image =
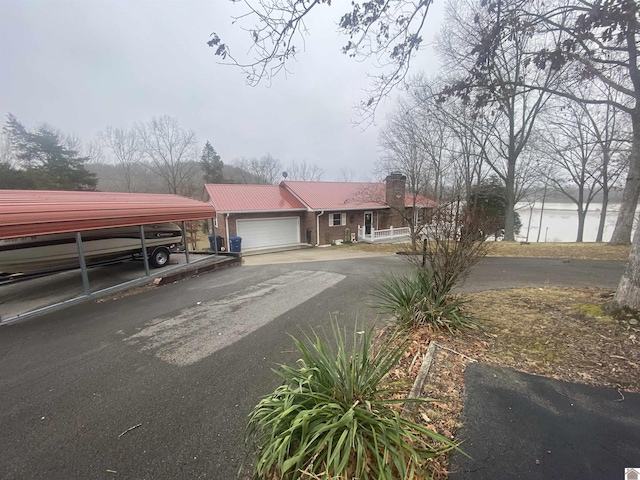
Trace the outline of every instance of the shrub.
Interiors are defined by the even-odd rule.
[[[462,310],[463,300],[448,293],[450,289],[446,288],[440,288],[429,270],[415,269],[410,275],[398,276],[391,274],[384,275],[374,288],[372,293],[379,301],[376,307],[395,316],[402,329],[419,328],[429,326],[438,330],[445,330],[451,332],[478,326],[471,317]]]
[[[399,345],[390,340],[375,350],[371,346],[373,330],[355,333],[351,351],[346,348],[346,334],[334,324],[333,335],[336,346],[333,350],[318,335],[306,339],[306,344],[294,338],[295,343],[301,355],[297,368],[283,365],[275,372],[284,379],[284,384],[258,403],[249,417],[246,440],[256,449],[257,457],[254,469],[254,478],[265,480],[306,478],[379,480],[428,478],[425,466],[426,460],[456,447],[453,442],[431,430],[402,417],[393,405],[405,401],[393,397],[397,392],[382,388],[381,383],[406,350],[406,342]]]

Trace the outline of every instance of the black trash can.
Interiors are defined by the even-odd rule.
[[[231,237],[229,238],[230,248],[230,252],[239,253],[241,252],[241,243],[242,239],[243,238],[235,236],[237,237]]]
[[[216,237],[216,241],[217,251],[220,252],[224,250],[224,237],[223,237],[219,235],[217,236]]]

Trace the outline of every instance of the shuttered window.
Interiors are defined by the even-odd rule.
[[[333,213],[329,215],[329,226],[342,226],[346,225],[346,213]]]

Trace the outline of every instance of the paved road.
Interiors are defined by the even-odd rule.
[[[262,395],[268,394],[279,382],[270,370],[275,363],[292,362],[297,358],[288,334],[327,326],[332,316],[351,326],[356,318],[373,320],[366,288],[380,272],[407,269],[401,257],[389,256],[336,261],[240,267],[205,275],[114,300],[80,305],[35,319],[0,328],[0,479],[157,479],[234,478],[243,458],[242,434],[247,413]],[[615,288],[624,263],[494,258],[483,260],[468,279],[467,290],[544,284],[599,285]]]

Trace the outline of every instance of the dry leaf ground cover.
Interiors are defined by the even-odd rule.
[[[482,292],[468,295],[469,302],[466,306],[479,321],[482,328],[451,336],[423,331],[412,333],[410,347],[402,362],[394,372],[392,381],[407,385],[408,391],[420,368],[422,357],[432,340],[439,345],[421,396],[438,400],[420,407],[416,414],[419,420],[440,433],[460,441],[465,439],[455,437],[463,405],[464,369],[468,363],[475,360],[507,366],[529,373],[566,381],[610,387],[619,390],[622,399],[625,391],[640,392],[640,326],[629,316],[623,319],[614,319],[605,314],[603,306],[613,292],[596,288],[529,288]],[[440,459],[433,463],[434,479],[445,479],[448,459]]]

